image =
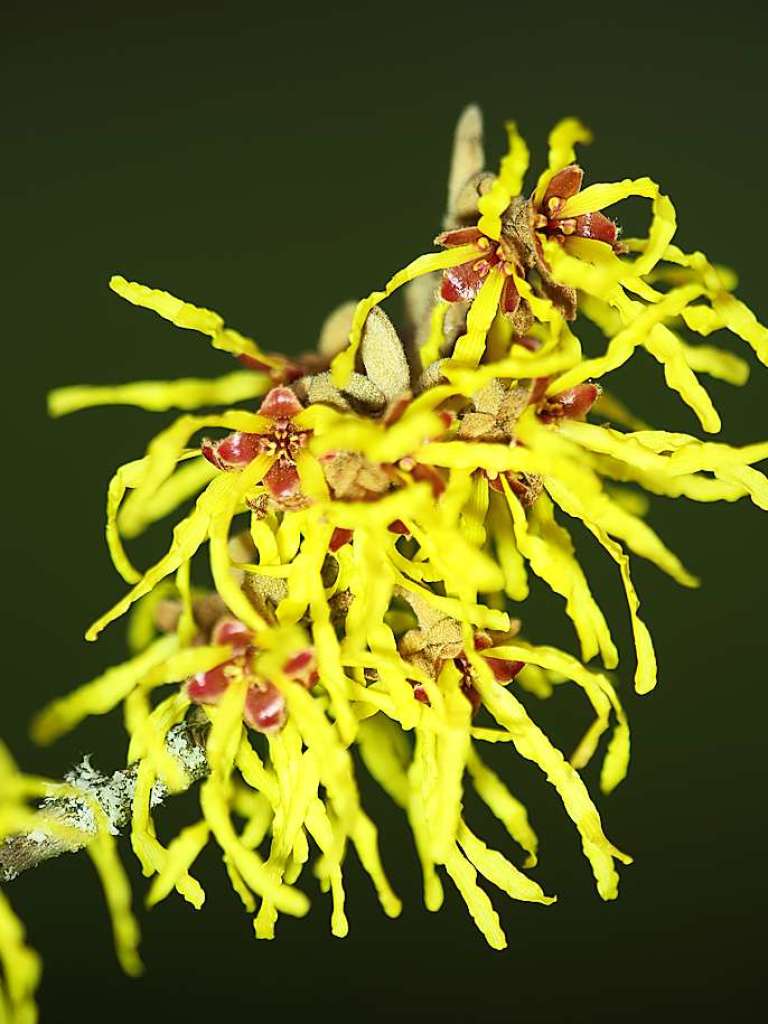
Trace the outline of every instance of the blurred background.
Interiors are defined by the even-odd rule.
[[[58,776],[85,752],[110,771],[126,756],[120,713],[87,724],[49,750],[36,750],[26,737],[30,717],[43,703],[124,656],[122,629],[117,623],[93,646],[81,639],[85,626],[123,591],[103,542],[104,491],[114,466],[139,455],[167,417],[127,409],[95,410],[53,423],[45,415],[45,393],[54,385],[225,373],[231,364],[204,340],[122,303],[105,285],[115,271],[210,307],[269,349],[294,351],[313,346],[323,316],[338,302],[365,294],[428,245],[440,224],[452,125],[463,104],[475,99],[486,109],[491,167],[501,151],[503,119],[516,117],[541,168],[549,126],[562,115],[577,114],[595,128],[596,142],[581,156],[590,182],[650,174],[677,203],[680,243],[739,269],[740,295],[768,320],[765,274],[765,9],[736,0],[710,13],[702,5],[367,3],[283,4],[174,2],[88,5],[6,0],[2,12],[4,335],[5,496],[1,504],[4,664],[0,734],[27,769]],[[690,506],[655,500],[652,520],[705,586],[687,593],[643,563],[633,569],[661,664],[658,690],[644,699],[632,695],[625,601],[612,571],[585,541],[583,550],[626,656],[621,689],[633,724],[633,761],[627,782],[599,804],[610,838],[636,856],[614,904],[599,901],[575,833],[546,781],[504,749],[493,762],[528,803],[542,842],[538,880],[561,899],[549,909],[495,899],[511,942],[504,954],[487,949],[455,895],[437,917],[421,908],[417,864],[406,826],[373,786],[364,795],[381,828],[384,858],[407,907],[395,923],[384,918],[353,856],[347,872],[351,935],[343,942],[329,936],[327,899],[318,895],[308,920],[282,920],[277,942],[258,944],[214,852],[200,863],[209,899],[200,914],[173,898],[142,917],[145,978],[129,982],[115,965],[106,914],[86,857],[62,858],[15,882],[9,892],[45,962],[42,1021],[225,1020],[236,1014],[407,1020],[668,1021],[689,1011],[701,1022],[750,1006],[761,980],[765,894],[766,540],[768,519],[753,506]],[[697,432],[693,415],[665,390],[659,366],[640,353],[612,384],[623,399],[654,425]],[[768,376],[739,341],[725,336],[722,344],[751,358],[755,376],[746,390],[707,381],[732,443],[765,438]],[[534,712],[567,750],[588,720],[580,700],[564,691]],[[531,638],[574,646],[558,602],[537,590],[524,616]],[[139,560],[158,554],[167,538],[167,523],[134,549]],[[180,799],[161,821],[168,834],[195,811]],[[619,218],[636,231],[648,212],[629,205]],[[146,886],[123,842],[139,906]],[[505,839],[483,822],[492,842]]]

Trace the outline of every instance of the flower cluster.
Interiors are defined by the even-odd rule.
[[[331,930],[347,934],[342,868],[347,846],[353,844],[387,915],[401,911],[379,855],[376,828],[361,804],[350,747],[408,818],[421,864],[426,907],[437,910],[447,878],[457,887],[480,931],[494,949],[506,944],[500,920],[479,877],[517,900],[552,902],[532,876],[538,841],[525,808],[484,758],[483,747],[500,742],[541,769],[573,821],[603,899],[617,896],[618,865],[631,859],[609,840],[581,774],[610,730],[599,779],[609,793],[627,773],[629,728],[610,673],[620,660],[611,630],[576,557],[570,529],[583,526],[619,569],[634,639],[636,691],[646,693],[656,684],[657,662],[630,573],[630,554],[648,560],[686,587],[698,582],[646,521],[644,491],[703,502],[749,499],[768,509],[768,482],[753,466],[768,456],[767,442],[737,448],[641,424],[604,386],[604,378],[643,347],[662,365],[665,378],[710,434],[721,425],[699,373],[743,384],[749,367],[739,356],[685,338],[727,327],[768,364],[768,332],[733,294],[731,275],[672,243],[676,222],[672,203],[648,177],[586,186],[573,147],[590,139],[583,124],[568,118],[551,132],[548,164],[529,194],[522,189],[529,153],[514,124],[508,125],[508,152],[495,175],[485,169],[479,111],[470,107],[458,122],[440,250],[417,258],[370,296],[331,315],[315,354],[290,360],[264,352],[212,312],[116,276],[113,291],[183,328],[203,333],[244,367],[217,380],[64,388],[50,397],[54,415],[109,402],[185,412],[156,436],[142,457],[118,469],[107,492],[107,537],[114,564],[131,589],[88,630],[89,640],[131,609],[132,658],[44,709],[33,730],[42,743],[122,703],[130,739],[128,761],[137,766],[131,832],[133,848],[153,882],[152,901],[176,890],[197,908],[205,896],[190,871],[202,847],[214,840],[259,937],[273,937],[278,913],[303,915],[309,902],[297,883],[314,848],[314,872],[332,899]],[[170,729],[193,716],[203,723],[209,774],[199,786],[200,818],[165,846],[156,836],[150,806],[155,784],[182,790],[189,782],[165,742]],[[530,696],[545,697],[565,681],[582,688],[594,718],[568,758],[533,720]],[[542,626],[523,620],[531,573],[562,598],[581,656],[530,640]],[[148,569],[136,570],[123,543],[194,498],[193,507],[177,522],[167,553]],[[524,853],[523,863],[486,845],[467,819],[462,796],[470,784]],[[651,200],[651,223],[645,238],[625,239],[604,210],[631,195]],[[585,317],[608,339],[603,353],[585,358],[576,331]],[[396,329],[380,304],[405,287],[405,321]],[[193,585],[192,563],[206,547],[214,589]],[[192,414],[196,406],[232,406],[224,412]]]

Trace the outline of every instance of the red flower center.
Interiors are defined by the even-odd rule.
[[[609,245],[616,251],[624,251],[618,240],[618,229],[616,223],[597,210],[574,217],[563,217],[560,212],[568,200],[577,194],[581,189],[583,181],[583,170],[576,165],[570,165],[553,175],[539,206],[535,211],[534,227],[543,234],[560,242],[564,241],[566,237],[573,236],[601,241]]]
[[[218,704],[232,681],[246,680],[248,684],[243,714],[245,722],[257,731],[268,733],[279,731],[286,719],[287,713],[284,696],[272,682],[257,675],[251,666],[256,649],[251,631],[239,620],[231,617],[224,617],[217,622],[211,633],[211,643],[216,644],[232,644],[233,654],[231,658],[209,670],[198,673],[187,680],[184,685],[186,694],[194,704]],[[290,680],[310,689],[317,683],[319,677],[313,648],[307,648],[294,653],[284,664],[283,671]]]
[[[266,433],[252,433],[236,431],[219,441],[204,439],[201,445],[202,454],[219,470],[241,470],[261,454],[267,453],[275,456],[275,462],[264,476],[264,486],[272,498],[280,504],[290,505],[301,499],[299,475],[295,464],[300,451],[306,444],[312,431],[297,427],[293,420],[303,407],[292,390],[286,387],[275,387],[267,394],[258,410],[259,414],[271,420],[271,427]]]
[[[499,306],[503,312],[514,314],[519,304],[520,298],[511,275],[517,271],[514,255],[503,240],[497,241],[485,235],[475,226],[442,233],[435,239],[435,243],[450,248],[474,243],[478,250],[477,259],[444,270],[441,287],[441,297],[447,302],[470,301],[475,298],[491,270],[498,266],[507,277]]]

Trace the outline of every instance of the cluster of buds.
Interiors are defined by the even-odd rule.
[[[188,679],[184,685],[186,694],[193,703],[216,705],[232,682],[246,680],[248,684],[243,714],[245,722],[256,731],[269,734],[279,731],[285,722],[287,713],[284,696],[272,681],[257,676],[252,666],[256,649],[252,632],[238,619],[224,615],[213,627],[210,640],[212,644],[229,644],[232,648],[232,656],[226,661],[204,672],[200,672]],[[310,689],[318,682],[318,675],[314,651],[309,647],[293,654],[284,664],[283,671],[288,679]]]

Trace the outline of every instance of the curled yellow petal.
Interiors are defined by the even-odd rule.
[[[646,693],[655,687],[657,679],[657,667],[653,643],[647,627],[638,614],[639,600],[630,576],[629,559],[620,544],[610,538],[601,524],[591,518],[577,497],[559,482],[549,481],[547,485],[550,493],[558,505],[569,514],[582,520],[598,541],[618,565],[628,604],[637,657],[637,665],[635,677],[635,686],[638,693]]]
[[[515,122],[508,120],[506,127],[508,142],[508,151],[501,162],[499,172],[490,190],[478,199],[478,209],[480,216],[477,226],[484,235],[497,240],[501,237],[501,216],[508,206],[512,198],[520,194],[524,176],[528,166],[529,158],[528,147],[518,132]]]
[[[284,362],[283,358],[266,354],[253,341],[226,327],[220,315],[212,311],[181,300],[167,292],[130,281],[119,275],[114,275],[108,284],[112,290],[132,304],[150,310],[179,327],[197,331],[210,337],[214,348],[236,355],[246,355],[269,367],[280,367]]]
[[[507,948],[507,941],[497,913],[485,891],[477,883],[477,870],[462,854],[455,844],[446,856],[445,867],[466,905],[476,925],[492,949],[501,950]]]
[[[467,768],[477,794],[505,827],[509,834],[527,854],[525,867],[533,867],[537,862],[538,838],[530,824],[526,808],[509,790],[497,774],[483,762],[472,746],[467,757]]]
[[[581,644],[583,660],[588,661],[600,652],[606,667],[614,667],[618,662],[618,655],[603,613],[593,598],[583,571],[575,558],[573,546],[567,531],[555,522],[551,507],[539,496],[533,510],[537,532],[530,532],[524,511],[505,478],[500,477],[512,519],[518,548],[536,573],[556,592],[566,599],[566,612],[573,623]]]
[[[663,256],[675,232],[676,220],[674,208],[668,197],[662,194],[658,185],[649,178],[644,177],[633,180],[627,179],[616,183],[591,185],[567,199],[559,212],[559,216],[569,218],[600,210],[630,196],[639,196],[651,199],[653,217],[644,251],[634,263],[634,272],[639,278],[651,271]]]
[[[65,696],[55,700],[36,716],[32,723],[31,732],[34,741],[43,744],[48,744],[73,728],[82,720],[89,715],[106,713],[120,703],[150,670],[173,654],[179,644],[175,636],[164,636],[157,640],[135,657],[124,663],[108,669],[104,673]]]
[[[0,1020],[9,1024],[35,1024],[37,1018],[34,997],[41,975],[41,964],[38,956],[26,943],[23,928],[4,895],[0,891],[0,958],[4,971],[4,986],[0,983]]]
[[[615,858],[627,863],[630,859],[610,843],[603,832],[599,815],[579,775],[534,723],[512,692],[497,683],[482,659],[476,659],[473,664],[476,674],[476,683],[485,704],[493,716],[513,737],[512,742],[520,755],[538,765],[559,794],[567,812],[579,830],[585,855],[591,864],[600,895],[605,899],[615,899],[618,889],[618,877],[614,864]]]
[[[268,899],[282,912],[295,916],[303,916],[309,908],[309,902],[304,894],[293,888],[275,881],[262,860],[255,851],[246,848],[240,841],[231,822],[223,781],[216,772],[201,786],[200,799],[204,815],[218,843],[229,856],[245,882],[252,891]]]
[[[485,878],[514,899],[548,905],[555,902],[555,898],[546,896],[540,886],[517,868],[499,852],[490,848],[481,840],[462,822],[458,837],[458,843],[467,858]]]
[[[167,859],[162,869],[154,879],[146,900],[147,907],[151,907],[166,898],[194,862],[208,840],[209,828],[205,821],[200,821],[184,829],[170,844],[167,851]]]
[[[568,117],[560,121],[554,126],[549,135],[549,149],[548,168],[540,175],[533,197],[535,207],[540,206],[547,188],[554,174],[575,162],[576,156],[574,148],[575,144],[588,144],[592,142],[592,133],[584,124],[574,117]]]
[[[260,396],[270,388],[270,378],[266,375],[251,371],[238,371],[215,379],[181,378],[169,381],[141,381],[111,386],[74,385],[53,390],[48,397],[48,411],[51,416],[58,417],[86,409],[106,405],[127,405],[158,412],[174,409],[190,410],[208,405],[232,404]]]
[[[155,565],[148,569],[136,585],[106,613],[94,622],[86,633],[86,639],[94,640],[105,627],[126,612],[134,602],[148,593],[164,578],[177,570],[183,562],[191,559],[208,535],[212,518],[236,485],[231,477],[222,474],[212,482],[198,499],[193,512],[174,528],[171,548]]]

